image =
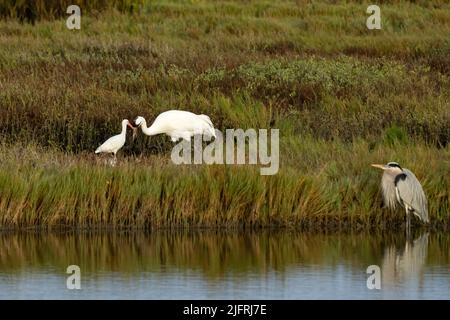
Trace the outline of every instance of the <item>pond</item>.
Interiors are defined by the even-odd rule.
[[[190,231],[120,232],[86,232],[56,233],[23,232],[19,233],[0,232],[0,299],[6,299],[450,299],[450,236],[443,233],[415,233],[408,241],[402,233],[393,234],[307,233],[283,230],[245,231],[198,230]],[[68,289],[68,282],[72,284],[76,273],[67,273],[67,268],[72,265],[79,267],[79,282],[81,289]],[[372,277],[378,277],[380,288],[369,289],[368,282],[373,285],[377,281]],[[373,271],[369,266],[379,267],[379,273]]]

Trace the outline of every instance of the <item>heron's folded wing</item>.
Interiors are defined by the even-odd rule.
[[[428,222],[428,218],[427,201],[425,194],[422,187],[420,183],[414,174],[408,169],[404,169],[405,179],[399,179],[396,185],[397,188],[402,201],[410,207],[414,209],[415,212],[423,221]]]

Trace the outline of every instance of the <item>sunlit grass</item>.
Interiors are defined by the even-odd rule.
[[[294,156],[284,159],[278,174],[273,176],[261,176],[257,166],[207,165],[173,165],[168,156],[133,157],[121,158],[119,166],[111,167],[104,163],[105,159],[99,159],[89,155],[68,155],[58,152],[48,152],[31,147],[3,147],[0,170],[0,224],[5,227],[25,227],[32,226],[55,227],[135,227],[140,228],[212,226],[223,227],[263,227],[284,226],[298,228],[396,228],[405,220],[403,211],[392,212],[381,208],[381,198],[379,192],[380,172],[370,167],[370,163],[397,160],[414,171],[422,182],[430,202],[430,218],[434,227],[445,228],[448,224],[449,200],[449,150],[438,150],[424,146],[377,146],[371,150],[366,142],[362,141],[351,144],[319,142],[305,136],[302,143],[285,142]]]

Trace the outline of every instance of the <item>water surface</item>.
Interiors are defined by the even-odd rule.
[[[0,233],[0,299],[7,299],[450,299],[450,238],[448,234],[415,234],[409,242],[400,234],[317,234],[283,231],[241,232],[209,231],[172,232],[161,231],[152,233],[136,232],[70,233]],[[66,284],[67,276],[66,269],[69,265],[79,265],[81,272],[81,290],[68,290]],[[378,265],[381,271],[381,289],[368,290],[366,268],[371,265]]]

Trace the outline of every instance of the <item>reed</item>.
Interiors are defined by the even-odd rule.
[[[381,198],[379,192],[380,173],[368,165],[383,159],[398,159],[405,164],[412,157],[415,163],[410,167],[422,182],[430,201],[430,217],[433,228],[448,228],[450,195],[449,170],[448,162],[450,155],[448,148],[439,150],[425,145],[407,146],[377,146],[371,150],[367,142],[361,141],[350,144],[334,142],[317,142],[314,138],[303,137],[303,144],[288,143],[295,156],[283,162],[278,174],[273,176],[261,176],[257,167],[248,165],[238,166],[214,165],[173,165],[168,156],[128,157],[120,159],[120,164],[113,168],[91,155],[69,155],[56,151],[44,151],[36,147],[3,146],[1,154],[0,177],[0,226],[8,228],[25,228],[35,226],[42,228],[85,228],[106,227],[151,229],[165,227],[283,227],[313,229],[325,228],[338,230],[357,229],[397,229],[404,221],[404,211],[391,212],[381,208]]]

